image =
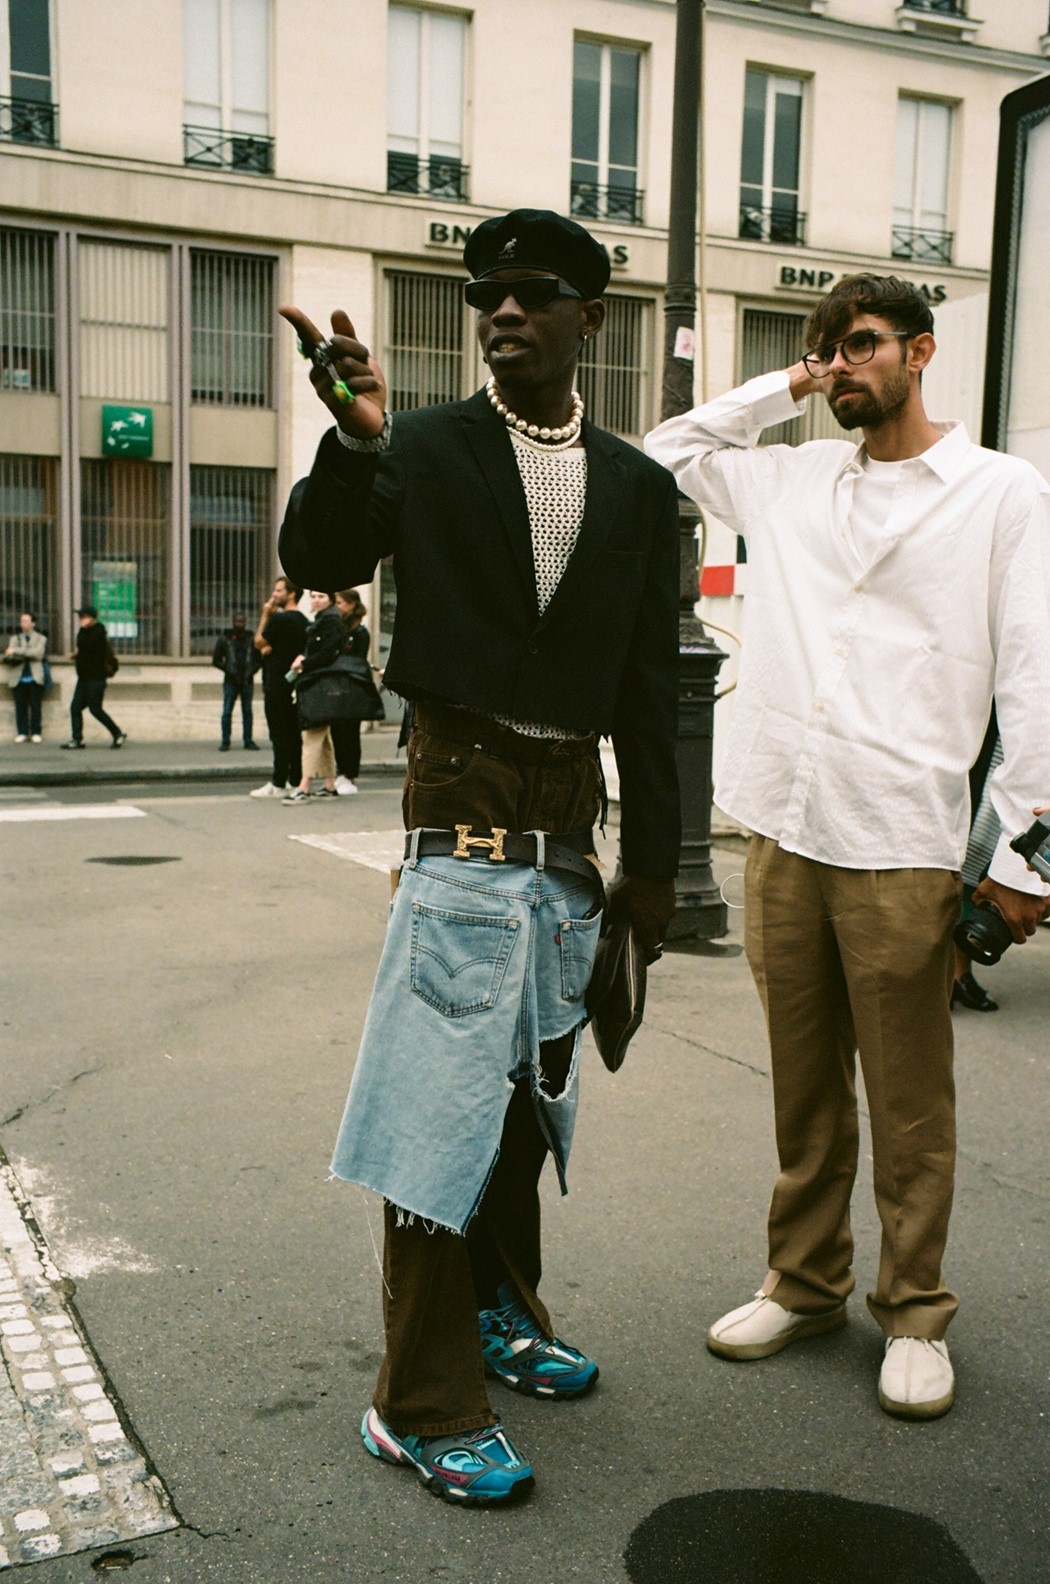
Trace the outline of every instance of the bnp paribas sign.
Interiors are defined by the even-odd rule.
[[[148,458],[152,456],[153,446],[153,417],[151,408],[108,405],[103,405],[101,449],[103,455],[125,458]]]

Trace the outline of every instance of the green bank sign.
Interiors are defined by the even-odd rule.
[[[152,410],[148,408],[110,405],[102,405],[102,455],[109,456],[148,458],[152,456],[153,446],[153,423]]]

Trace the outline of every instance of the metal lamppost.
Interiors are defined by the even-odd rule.
[[[668,932],[668,941],[713,940],[728,933],[727,909],[711,870],[712,748],[716,677],[725,657],[695,614],[698,585],[697,535],[698,509],[690,499],[680,495],[679,708],[677,763],[682,795],[683,838],[676,889],[677,911]],[[671,206],[668,245],[662,419],[682,414],[693,407],[693,351],[696,317],[696,247],[702,0],[677,0],[676,41],[671,168]]]

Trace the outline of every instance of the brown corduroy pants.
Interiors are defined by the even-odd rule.
[[[770,837],[754,837],[745,870],[745,949],[764,1006],[770,1041],[777,1148],[780,1166],[769,1214],[769,1272],[763,1290],[791,1312],[817,1314],[842,1302],[854,1287],[849,1205],[859,1157],[855,1058],[859,1054],[871,1122],[875,1197],[882,1228],[880,1270],[867,1304],[886,1335],[942,1339],[959,1301],[944,1283],[941,1266],[954,1192],[955,1119],[950,996],[953,968],[951,933],[962,893],[959,875],[939,869],[850,870],[820,863],[783,850]]]

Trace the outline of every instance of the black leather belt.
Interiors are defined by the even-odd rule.
[[[537,840],[534,834],[510,832],[500,828],[475,831],[469,825],[457,825],[453,830],[424,828],[418,832],[417,856],[451,856],[465,860],[478,859],[491,863],[508,862],[535,866],[537,862]],[[600,870],[584,854],[595,851],[593,832],[589,831],[562,833],[544,837],[544,866],[569,870],[601,885]],[[414,832],[406,837],[405,858],[411,858]]]

